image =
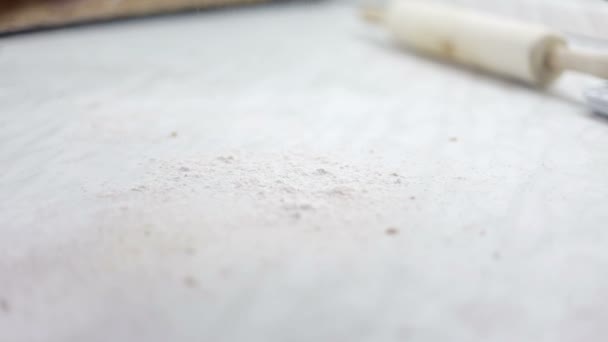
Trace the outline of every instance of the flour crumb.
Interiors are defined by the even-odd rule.
[[[7,313],[10,312],[10,306],[7,300],[2,298],[0,300],[0,311]]]
[[[458,138],[456,137],[450,137],[449,140],[451,142],[457,142],[458,140]]]
[[[315,174],[320,175],[327,175],[331,173],[326,170],[327,169],[322,168],[318,168],[315,172]]]
[[[180,166],[179,171],[186,172],[187,172],[191,171],[191,169],[187,167],[181,167]]]
[[[298,192],[297,189],[291,186],[284,186],[280,188],[282,189],[281,190],[286,193],[293,194],[297,193]]]
[[[338,186],[331,189],[326,192],[329,195],[335,197],[349,197],[351,194],[353,190],[352,188],[342,186]]]
[[[220,156],[216,158],[216,159],[225,163],[231,163],[236,159],[232,156],[230,155],[226,156]]]
[[[310,204],[300,204],[299,207],[300,209],[305,210],[312,210],[315,208]]]
[[[169,138],[175,138],[179,135],[178,134],[176,131],[172,131],[169,136],[171,137]]]
[[[198,286],[198,281],[195,277],[191,276],[186,276],[185,278],[184,276],[183,282],[185,286],[190,288],[194,288]]]
[[[393,227],[390,227],[386,229],[385,234],[391,236],[397,235],[399,233],[398,229]]]

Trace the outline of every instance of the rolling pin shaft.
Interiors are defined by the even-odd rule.
[[[424,1],[397,1],[390,2],[386,10],[370,9],[364,11],[364,15],[368,20],[381,23],[390,30],[398,42],[407,47],[431,56],[538,86],[544,86],[550,83],[567,69],[588,73],[601,77],[608,77],[608,57],[604,55],[595,55],[569,50],[565,40],[561,35],[541,26],[493,16],[475,11]]]

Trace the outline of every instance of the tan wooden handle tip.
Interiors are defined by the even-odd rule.
[[[549,65],[553,68],[560,70],[572,70],[596,76],[601,78],[608,79],[608,54],[603,54],[595,52],[590,52],[579,50],[572,50],[564,46],[557,48],[549,55]]]

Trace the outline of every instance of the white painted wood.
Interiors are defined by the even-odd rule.
[[[401,52],[357,17],[355,7],[341,2],[280,5],[161,18],[10,37],[0,40],[0,341],[596,341],[608,336],[606,295],[608,252],[608,123],[589,114],[580,102],[580,92],[599,80],[568,74],[546,94]]]
[[[549,84],[560,75],[563,68],[561,64],[557,67],[552,67],[546,62],[558,50],[566,45],[565,37],[541,25],[531,24],[456,6],[452,6],[425,1],[394,1],[384,8],[384,18],[379,24],[386,28],[403,46],[448,62],[460,64],[466,67],[480,69],[487,72],[541,87]],[[561,55],[557,55],[556,60],[561,61]]]
[[[608,12],[608,6],[604,0],[564,0],[560,1],[546,0],[514,0],[510,1],[492,0],[431,0],[433,1],[457,4],[487,11],[491,13],[503,15],[514,18],[519,20],[524,19],[531,22],[547,25],[558,30],[569,33],[574,33],[599,39],[606,39],[608,36],[608,26],[603,24]]]

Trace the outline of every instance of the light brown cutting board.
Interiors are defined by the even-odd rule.
[[[190,9],[205,8],[228,5],[261,2],[265,0],[10,0],[8,1],[0,1],[0,32],[12,32],[35,28],[50,27],[93,20],[99,20],[124,17],[137,16]]]

